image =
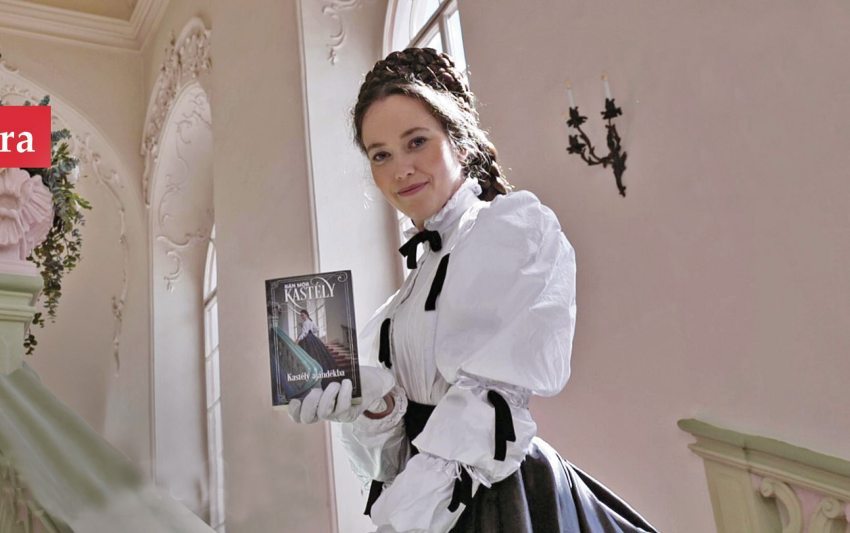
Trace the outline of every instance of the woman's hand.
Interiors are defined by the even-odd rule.
[[[341,382],[332,382],[324,390],[312,389],[303,400],[291,400],[288,409],[290,417],[297,423],[314,423],[320,420],[326,420],[340,422],[352,422],[367,410],[373,413],[373,417],[387,414],[392,411],[392,399],[388,403],[385,399],[395,384],[395,379],[391,372],[382,368],[369,366],[360,366],[361,386],[361,403],[352,405],[352,380],[346,379]]]

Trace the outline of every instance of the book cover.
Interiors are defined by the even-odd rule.
[[[360,398],[360,383],[352,281],[350,270],[265,280],[266,292],[271,372],[272,400],[274,406],[287,405],[291,399],[303,399],[313,388],[324,388],[333,381],[351,380],[353,386],[352,403],[358,403]]]

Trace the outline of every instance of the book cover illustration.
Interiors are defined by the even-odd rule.
[[[272,399],[274,406],[287,405],[291,399],[302,399],[314,388],[325,388],[330,382],[351,379],[353,387],[352,403],[358,403],[360,395],[360,385],[351,271],[338,271],[266,280],[266,292],[271,370]]]

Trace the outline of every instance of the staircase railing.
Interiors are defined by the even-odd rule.
[[[190,533],[208,533],[214,531],[185,507],[144,480],[132,463],[46,388],[32,369],[23,362],[25,332],[35,313],[34,305],[43,281],[35,267],[24,260],[36,244],[25,234],[6,231],[0,239],[0,532],[5,533],[108,533],[145,533],[175,531]],[[0,224],[21,224],[23,205],[7,203],[0,215]],[[18,235],[19,241],[13,242],[9,235]],[[0,170],[0,181],[9,174]]]

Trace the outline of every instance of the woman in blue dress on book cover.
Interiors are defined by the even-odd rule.
[[[304,424],[324,420],[342,422],[341,436],[353,468],[368,490],[366,509],[380,533],[406,532],[515,533],[604,533],[655,532],[654,528],[615,494],[564,459],[537,435],[537,427],[527,406],[531,395],[555,396],[568,381],[577,308],[575,254],[554,213],[529,191],[513,191],[497,161],[497,151],[481,128],[465,76],[448,55],[431,49],[412,48],[390,54],[365,76],[354,111],[355,141],[369,160],[374,181],[388,202],[411,219],[401,251],[410,270],[400,289],[378,309],[361,334],[361,357],[377,357],[376,366],[361,366],[362,403],[351,405],[350,383],[331,384],[289,404],[290,417]]]

